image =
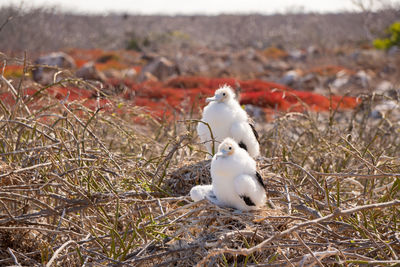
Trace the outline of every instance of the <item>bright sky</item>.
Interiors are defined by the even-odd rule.
[[[358,10],[353,2],[358,1],[364,1],[369,4],[371,0],[268,0],[200,0],[196,1],[190,0],[0,0],[0,7],[11,4],[27,7],[38,6],[57,6],[64,10],[81,13],[100,13],[121,12],[143,14],[209,14],[232,13],[264,13],[269,14],[278,12],[283,13],[302,10],[306,11],[323,12],[350,11],[354,11]],[[400,0],[385,0],[389,2],[400,4]],[[371,1],[375,3],[380,1]]]

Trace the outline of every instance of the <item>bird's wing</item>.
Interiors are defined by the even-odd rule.
[[[254,179],[249,175],[245,174],[243,174],[236,177],[235,176],[234,183],[234,187],[236,192],[243,200],[248,206],[255,206],[255,199],[257,190],[257,186]]]
[[[259,144],[259,135],[255,128],[255,126],[253,122],[250,122],[248,123],[251,128],[256,139]]]
[[[243,200],[248,206],[261,206],[265,204],[266,198],[266,193],[264,187],[261,186],[256,175],[253,176],[244,174],[237,176],[234,180],[234,188],[237,193]]]
[[[258,172],[256,172],[256,176],[257,180],[261,186],[265,189],[266,189],[266,187],[261,176]]]
[[[248,122],[236,122],[231,125],[230,133],[233,139],[235,139],[242,148],[248,151],[249,155],[253,157],[257,157],[259,154],[259,143],[257,139],[258,134],[257,133],[257,137],[252,129],[252,128]]]

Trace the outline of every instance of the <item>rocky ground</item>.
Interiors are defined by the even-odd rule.
[[[356,48],[337,51],[323,51],[315,46],[311,46],[306,50],[285,50],[273,47],[262,50],[247,48],[237,52],[226,50],[216,51],[205,48],[197,49],[191,48],[183,49],[170,56],[160,54],[123,50],[111,51],[70,49],[63,52],[56,52],[42,55],[29,64],[23,58],[13,59],[3,55],[5,62],[4,77],[17,80],[24,76],[26,90],[37,90],[42,85],[57,84],[46,89],[60,99],[65,98],[69,92],[69,100],[96,98],[97,92],[107,95],[120,96],[134,105],[146,107],[160,115],[193,108],[193,103],[202,108],[204,97],[209,96],[217,87],[226,83],[234,87],[241,96],[242,104],[247,105],[247,110],[253,114],[258,114],[259,119],[271,119],[265,114],[271,114],[275,109],[285,111],[298,110],[299,101],[290,99],[288,92],[307,104],[311,110],[324,111],[329,110],[329,97],[335,99],[340,96],[345,96],[342,108],[353,108],[361,102],[355,98],[365,94],[373,93],[398,98],[400,70],[400,52],[395,49],[385,52],[370,48],[366,49]],[[69,80],[75,79],[88,83],[85,89],[79,89]],[[385,102],[378,109],[391,109],[394,105]],[[13,98],[7,90],[1,94],[2,99]],[[381,111],[376,111],[374,116],[380,116]]]

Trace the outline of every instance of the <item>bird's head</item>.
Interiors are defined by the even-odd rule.
[[[206,99],[206,102],[210,102],[215,101],[222,103],[220,102],[226,102],[230,100],[235,98],[235,95],[231,87],[227,85],[225,85],[215,91],[215,93],[213,97],[210,97]]]
[[[216,155],[216,159],[221,158],[225,158],[233,155],[238,148],[238,146],[236,142],[231,138],[227,138],[219,145],[218,149],[218,153]]]

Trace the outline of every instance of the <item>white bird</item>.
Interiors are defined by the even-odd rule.
[[[211,164],[211,169],[212,185],[199,185],[192,188],[190,192],[190,196],[194,201],[198,201],[206,197],[219,206],[232,207],[244,211],[254,210],[263,206],[266,201],[266,193],[263,181],[256,169],[256,163],[244,149],[240,148],[238,144],[231,138],[227,138],[218,146],[218,153],[214,155]]]
[[[249,155],[254,158],[259,155],[260,151],[257,132],[255,130],[254,126],[249,123],[249,118],[245,110],[240,105],[236,99],[231,87],[225,85],[215,91],[215,95],[206,99],[206,102],[210,102],[203,110],[202,118],[200,123],[198,123],[197,130],[199,137],[206,147],[212,157],[213,140],[208,125],[210,126],[214,139],[217,143],[221,143],[226,137],[231,137],[238,143],[240,147],[248,151]]]

